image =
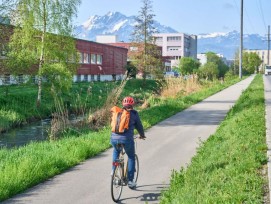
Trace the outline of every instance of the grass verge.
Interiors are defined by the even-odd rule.
[[[33,143],[26,146],[15,149],[0,149],[0,200],[4,200],[29,188],[53,176],[62,172],[86,159],[96,155],[110,147],[109,141],[110,131],[108,127],[107,127],[97,132],[85,132],[80,135],[70,132],[70,134],[60,140],[51,142],[47,141],[39,143]],[[169,98],[153,98],[150,102],[152,107],[139,111],[145,128],[148,128],[178,112],[229,86],[237,82],[239,80],[233,80],[223,84],[217,83],[210,88],[206,88],[198,92],[185,97]],[[125,95],[135,95],[133,86],[131,88],[131,92],[128,94],[128,90],[125,90]]]
[[[264,186],[268,184],[262,173],[267,160],[266,151],[267,151],[265,125],[265,110],[263,84],[262,75],[257,75],[249,87],[242,95],[235,105],[227,115],[226,119],[222,122],[216,133],[201,145],[191,163],[186,169],[182,168],[179,172],[173,171],[169,189],[162,194],[161,201],[162,204],[183,203],[187,204],[202,203],[263,203],[264,199]]]

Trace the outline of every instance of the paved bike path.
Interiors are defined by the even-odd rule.
[[[205,140],[216,131],[217,127],[224,118],[229,110],[234,104],[241,94],[249,85],[255,76],[252,76],[218,93],[163,121],[149,129],[146,133],[147,139],[144,141],[137,141],[137,152],[139,156],[140,168],[137,190],[131,190],[127,187],[124,187],[120,203],[128,203],[132,204],[141,203],[149,203],[147,204],[159,203],[159,198],[161,190],[168,187],[172,169],[179,170],[182,166],[186,166],[195,154],[200,142]],[[26,192],[4,202],[5,204],[16,203],[22,204],[26,203],[43,204],[108,204],[112,203],[110,192],[110,184],[111,160],[112,148],[97,156],[88,160],[64,173],[53,178],[31,189]]]

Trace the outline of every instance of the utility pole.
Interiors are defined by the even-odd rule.
[[[241,16],[240,31],[240,51],[239,56],[240,54],[239,61],[239,77],[241,80],[242,76],[242,60],[243,44],[243,0],[241,0]]]
[[[268,27],[268,46],[267,59],[267,65],[271,65],[269,64],[270,50],[270,24]]]

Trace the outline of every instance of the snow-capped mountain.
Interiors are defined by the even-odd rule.
[[[108,12],[106,15],[102,16],[97,15],[89,17],[85,22],[75,28],[75,35],[77,38],[95,41],[97,35],[118,35],[118,41],[129,42],[131,39],[131,33],[133,32],[135,23],[135,16],[126,16],[118,12]],[[198,53],[205,53],[209,51],[224,55],[226,58],[231,59],[234,57],[235,52],[239,49],[240,43],[240,33],[236,31],[231,31],[233,32],[223,33],[222,32],[203,34],[198,34]],[[243,45],[244,49],[267,49],[267,39],[264,37],[257,34],[249,34],[243,36]],[[178,32],[178,31],[170,27],[162,25],[158,22],[154,20],[154,26],[159,33],[174,33]]]
[[[119,12],[108,12],[107,14],[103,16],[99,16],[97,15],[89,17],[89,19],[81,25],[76,27],[75,30],[75,36],[78,38],[90,40],[95,41],[97,35],[117,35],[119,41],[129,42],[131,39],[131,33],[133,32],[135,23],[136,23],[135,18],[135,16],[129,16],[129,17],[124,15]],[[178,32],[172,28],[162,25],[158,22],[154,20],[154,26],[160,34],[161,33],[171,33]]]
[[[199,34],[198,37],[198,53],[205,53],[209,51],[215,52],[216,53],[223,54],[226,58],[230,59],[234,58],[234,56],[235,52],[239,50],[240,44],[240,33],[236,31],[231,31],[233,32],[223,33]],[[243,48],[246,49],[267,49],[267,43],[266,38],[257,34],[247,34],[243,35]]]

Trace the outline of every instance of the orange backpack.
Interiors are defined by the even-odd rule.
[[[111,118],[111,131],[117,133],[124,133],[125,130],[128,130],[129,126],[130,116],[130,112],[124,109],[120,108],[116,106],[112,107],[114,108],[111,108],[112,117]]]

